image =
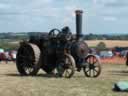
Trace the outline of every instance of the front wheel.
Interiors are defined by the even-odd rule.
[[[74,75],[75,71],[75,61],[73,57],[69,54],[65,54],[64,58],[58,62],[57,69],[58,75],[62,77],[69,78],[70,78]]]
[[[88,55],[85,59],[85,63],[86,63],[84,67],[83,68],[83,69],[85,76],[90,77],[98,77],[100,75],[101,71],[101,66],[100,61],[98,57],[94,55]]]

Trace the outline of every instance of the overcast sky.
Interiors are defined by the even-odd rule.
[[[74,33],[75,31],[75,17],[74,12],[76,9],[80,9],[84,11],[83,18],[83,34],[90,33],[102,34],[106,33],[117,34],[124,33],[122,34],[128,33],[128,0],[0,0],[0,32],[30,32],[34,31],[43,32],[48,32],[50,29],[55,28],[61,28],[64,26],[69,26]]]

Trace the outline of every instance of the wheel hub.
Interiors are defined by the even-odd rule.
[[[90,64],[89,67],[89,69],[95,69],[95,68],[94,64]]]

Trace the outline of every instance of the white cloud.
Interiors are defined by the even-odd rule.
[[[64,18],[63,21],[64,25],[69,25],[72,21],[72,19],[70,18]]]
[[[118,19],[116,17],[108,16],[104,17],[106,16],[103,17],[104,21],[116,21]]]
[[[8,9],[10,6],[8,4],[0,3],[0,9]]]
[[[51,3],[55,0],[41,0],[45,3]]]
[[[98,4],[97,3],[97,0],[92,0],[94,5]]]

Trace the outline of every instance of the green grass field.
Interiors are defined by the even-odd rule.
[[[70,79],[62,78],[58,78],[46,75],[43,71],[40,71],[38,75],[39,76],[33,77],[30,76],[26,77],[21,77],[18,73],[14,63],[11,63],[7,64],[1,63],[0,66],[0,96],[128,96],[128,94],[124,92],[116,92],[112,91],[112,87],[114,83],[121,80],[126,81],[128,81],[128,68],[123,64],[114,65],[116,64],[109,65],[111,64],[106,64],[102,65],[102,71],[101,75],[97,78],[89,78],[85,77],[83,73],[77,73]]]

